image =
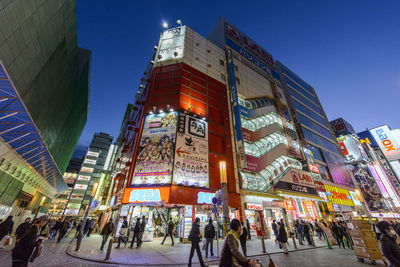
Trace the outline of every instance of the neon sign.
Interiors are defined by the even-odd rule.
[[[215,197],[215,193],[203,192],[199,192],[197,196],[197,203],[200,204],[212,204],[212,198]]]
[[[132,190],[130,196],[129,201],[132,202],[159,202],[161,201],[161,197],[160,190],[158,189],[134,189],[136,190]]]
[[[320,173],[318,166],[310,163],[308,164],[310,171],[311,171],[315,173],[321,174]]]

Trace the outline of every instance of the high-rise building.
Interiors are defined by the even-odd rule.
[[[28,3],[22,0],[2,1],[0,7],[0,117],[1,121],[0,138],[2,153],[0,160],[0,205],[5,208],[14,206],[13,215],[29,216],[22,210],[32,210],[37,208],[42,198],[46,197],[45,205],[41,211],[46,212],[46,203],[50,203],[57,191],[64,191],[67,187],[63,178],[63,174],[87,120],[88,108],[90,64],[91,52],[78,46],[75,13],[75,1],[56,1],[48,0]]]
[[[82,215],[85,211],[89,203],[92,192],[96,183],[98,184],[96,194],[101,186],[105,167],[108,168],[111,156],[110,149],[112,143],[113,137],[106,133],[101,132],[99,133],[95,133],[90,145],[85,156],[80,170],[67,204],[65,208],[65,215]],[[100,203],[94,201],[92,210]]]

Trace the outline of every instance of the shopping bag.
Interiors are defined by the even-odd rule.
[[[202,244],[202,250],[205,250],[206,246],[206,239],[203,239]]]
[[[4,245],[5,246],[11,246],[12,244],[12,239],[9,235],[8,238],[5,240]]]
[[[6,242],[11,242],[8,240],[12,238],[8,235],[4,236],[0,241],[0,247],[3,247],[7,245]]]

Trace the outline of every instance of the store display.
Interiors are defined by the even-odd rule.
[[[383,258],[378,241],[377,240],[375,234],[372,230],[371,226],[367,220],[352,220],[347,223],[348,229],[354,243],[354,251],[359,261],[363,262],[365,258],[369,259],[373,265],[376,260],[382,260]]]

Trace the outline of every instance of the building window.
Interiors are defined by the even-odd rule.
[[[236,82],[239,86],[240,84],[240,79],[239,78],[235,76]]]
[[[221,74],[221,79],[222,81],[226,81],[225,75],[222,73]]]
[[[221,66],[225,66],[224,60],[220,59],[220,64]]]

